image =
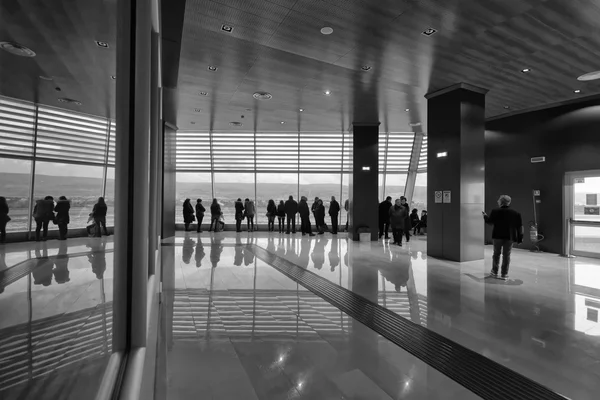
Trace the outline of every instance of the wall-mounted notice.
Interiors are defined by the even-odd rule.
[[[541,191],[539,190],[533,190],[533,195],[535,196],[539,196],[541,195]]]
[[[435,203],[442,203],[442,191],[435,191]]]
[[[451,191],[443,191],[443,203],[451,203]]]
[[[584,184],[585,182],[585,178],[574,178],[574,183],[577,184]]]

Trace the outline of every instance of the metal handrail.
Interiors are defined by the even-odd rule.
[[[589,226],[600,227],[600,221],[585,221],[579,220],[569,219],[569,221],[571,225],[584,226]]]

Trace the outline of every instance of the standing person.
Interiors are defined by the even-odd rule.
[[[285,205],[283,200],[280,200],[280,202],[277,208],[277,215],[278,219],[279,233],[283,233],[285,225],[285,220],[286,214],[285,209]]]
[[[56,213],[56,220],[59,230],[59,240],[67,240],[68,226],[70,222],[69,213],[70,207],[70,201],[64,196],[60,196],[54,209]]]
[[[402,246],[402,242],[403,232],[407,227],[406,222],[408,217],[408,213],[406,209],[402,204],[400,199],[396,199],[394,206],[390,207],[389,212],[390,220],[390,224],[392,228],[393,238],[393,244],[398,244],[396,245]]]
[[[11,219],[8,214],[9,214],[9,209],[7,201],[5,197],[0,197],[0,244],[5,243],[6,237],[6,228],[7,224]]]
[[[195,208],[196,212],[197,226],[197,233],[202,233],[201,226],[206,210],[202,203],[202,199],[197,199],[197,202]]]
[[[329,214],[331,219],[332,227],[332,234],[337,234],[338,232],[338,219],[340,210],[340,206],[336,199],[335,200],[335,196],[332,196],[331,199],[329,210]]]
[[[241,232],[241,225],[242,221],[244,218],[244,205],[242,202],[241,198],[238,198],[235,203],[235,212],[236,228],[236,232]]]
[[[312,204],[311,208],[311,212],[313,215],[314,217],[314,213],[318,203],[319,197],[315,197],[315,198]],[[316,219],[315,217],[315,221],[316,223]]]
[[[420,220],[418,212],[418,209],[413,209],[411,214],[410,215],[411,226],[413,230],[413,236],[416,236],[419,232],[420,234]]]
[[[318,199],[316,203],[315,210],[314,209],[315,221],[316,225],[318,229],[318,234],[320,235],[324,234],[325,218],[325,208],[321,199]]]
[[[427,212],[426,210],[422,210],[420,223],[419,228],[422,232],[421,234],[426,234],[427,232]]]
[[[301,221],[301,230],[303,237],[307,234],[310,236],[316,236],[312,232],[310,221],[310,211],[307,202],[307,198],[303,195],[298,205],[298,211],[300,215]]]
[[[502,254],[501,280],[507,280],[510,263],[511,250],[514,242],[521,244],[524,236],[521,214],[509,207],[512,201],[511,197],[507,195],[501,195],[498,200],[499,208],[493,210],[489,216],[484,212],[482,212],[485,222],[493,226],[492,236],[494,249],[493,256],[493,266],[490,275],[497,278],[499,268],[500,254]]]
[[[410,232],[412,228],[410,221],[410,207],[405,196],[401,196],[400,200],[403,207],[405,207],[406,211],[406,219],[405,223],[404,234],[406,238],[406,239],[407,244],[410,240],[410,236],[411,236]]]
[[[275,204],[274,200],[270,199],[268,202],[267,209],[267,213],[266,215],[268,219],[268,231],[272,232],[273,230],[274,232],[274,223],[275,217],[277,214],[277,208]]]
[[[379,204],[379,236],[380,240],[385,234],[385,239],[389,239],[389,235],[390,215],[389,211],[392,206],[392,197],[387,196],[385,200]]]
[[[52,196],[47,196],[42,200],[37,200],[33,212],[33,216],[36,222],[36,241],[47,241],[48,226],[50,221],[54,220],[54,201]],[[43,234],[40,238],[40,233],[43,228]]]
[[[286,234],[290,234],[290,223],[292,226],[292,233],[296,233],[295,221],[295,217],[298,211],[298,203],[294,200],[291,194],[285,204],[285,211],[287,219],[287,227]]]
[[[194,213],[194,209],[189,198],[186,198],[183,204],[183,216],[185,228],[185,232],[189,231],[189,227],[191,223],[195,221]]]
[[[211,221],[209,229],[209,232],[213,230],[213,223],[214,225],[214,229],[215,233],[218,229],[218,226],[219,220],[221,213],[221,207],[216,198],[214,198],[210,208],[211,212]]]
[[[254,219],[256,212],[255,205],[253,201],[247,198],[245,200],[245,212],[247,220],[247,224],[248,232],[251,232],[255,230],[254,223]]]
[[[349,199],[346,199],[344,203],[344,210],[346,211],[347,215],[347,220],[345,225],[345,229],[347,233],[348,232],[349,222],[348,216],[349,210]]]
[[[101,237],[101,226],[103,229],[105,236],[109,236],[106,225],[107,206],[103,197],[99,197],[98,202],[94,206],[92,211],[94,219],[96,226],[95,237]],[[189,198],[188,201],[189,204]]]

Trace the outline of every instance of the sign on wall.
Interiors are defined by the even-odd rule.
[[[443,203],[451,203],[451,191],[443,191]]]
[[[435,191],[435,203],[442,203],[442,191]]]
[[[600,207],[598,206],[585,206],[584,209],[584,215],[600,215]]]

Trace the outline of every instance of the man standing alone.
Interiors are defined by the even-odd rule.
[[[312,232],[310,221],[310,211],[309,207],[307,203],[307,198],[304,196],[302,196],[298,206],[298,211],[300,215],[301,221],[301,230],[303,237],[307,234],[310,236],[316,236]]]
[[[332,226],[332,234],[337,234],[338,232],[338,218],[340,210],[340,206],[338,202],[336,201],[335,196],[332,196],[331,199],[329,210],[329,214],[331,218]]]
[[[295,221],[295,217],[298,211],[298,203],[292,198],[294,197],[290,195],[288,200],[285,204],[285,209],[287,221],[287,227],[286,234],[290,234],[290,223],[292,226],[292,233],[296,233]]]
[[[385,233],[385,239],[389,239],[389,233],[388,235],[390,219],[389,211],[392,206],[392,199],[389,195],[384,202],[379,203],[379,236],[380,240]]]
[[[502,255],[501,280],[507,280],[512,247],[514,242],[521,244],[523,240],[523,228],[521,214],[510,208],[511,201],[511,197],[507,195],[501,195],[498,201],[499,208],[493,210],[489,216],[484,212],[482,212],[485,222],[493,226],[492,236],[494,249],[493,256],[493,266],[490,276],[498,278],[500,254]]]

